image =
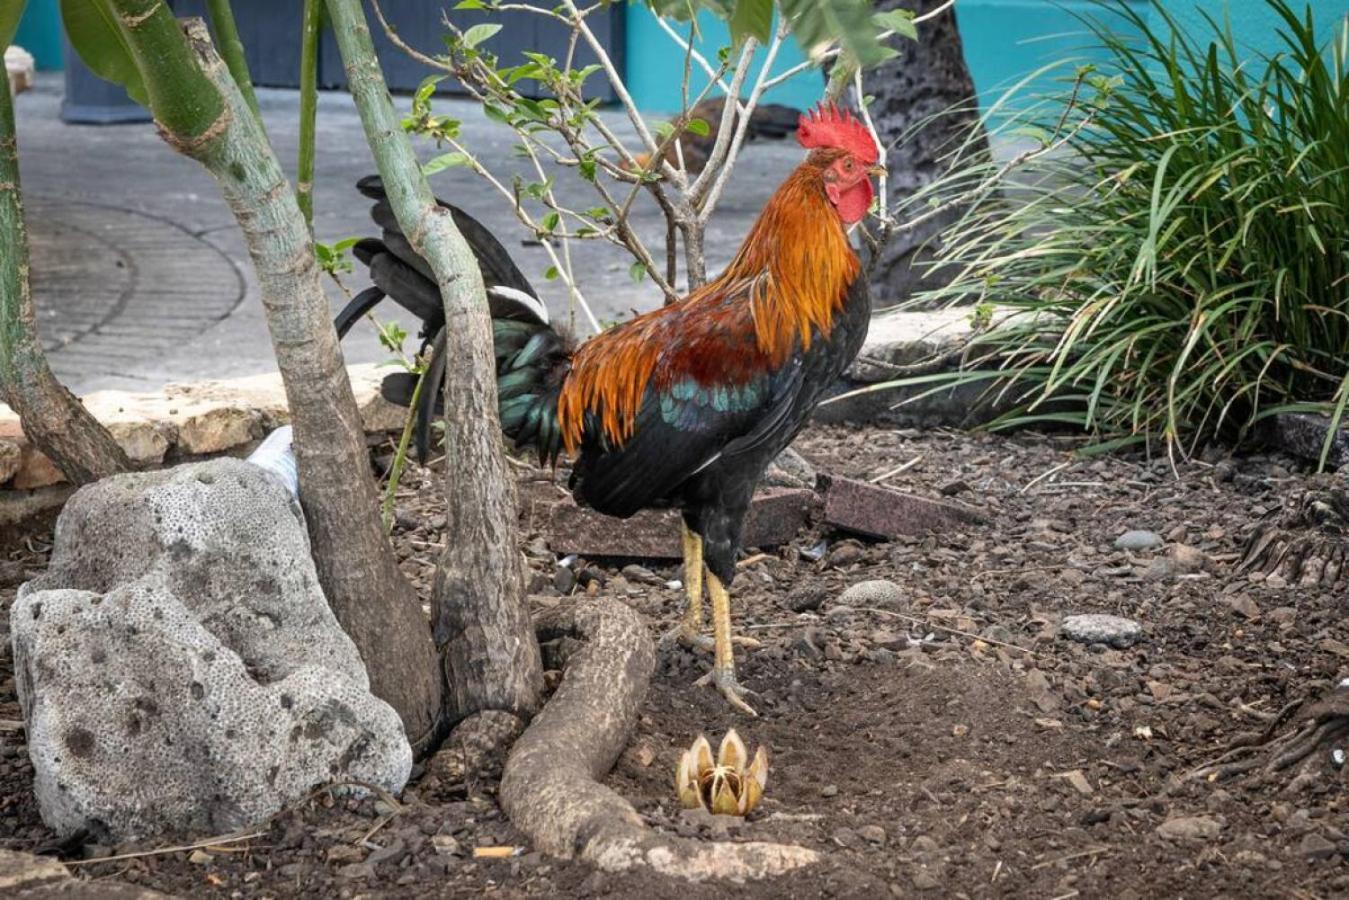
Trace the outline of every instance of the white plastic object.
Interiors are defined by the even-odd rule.
[[[293,433],[292,426],[286,425],[272,431],[248,457],[246,461],[258,466],[271,474],[281,482],[296,499],[300,496],[297,463],[293,448]]]

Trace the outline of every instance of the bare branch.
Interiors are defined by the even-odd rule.
[[[737,125],[733,138],[725,153],[715,166],[710,161],[703,176],[716,176],[704,195],[697,193],[699,185],[695,184],[692,191],[699,206],[700,220],[705,223],[709,218],[732,171],[748,130],[750,119],[766,88],[767,76],[788,33],[785,19],[776,31],[771,42],[749,98],[745,105],[746,112]]]
[[[698,206],[718,172],[726,164],[733,134],[732,126],[740,107],[738,99],[752,61],[757,42],[753,37],[748,37],[745,41],[729,88],[715,142],[704,170],[689,189],[688,196],[693,206]],[[746,105],[739,118],[740,126],[736,131],[741,131],[747,127],[753,103]],[[760,73],[761,82],[763,73],[771,63],[767,61]],[[774,44],[780,43],[775,35]],[[770,47],[770,55],[775,51]]]

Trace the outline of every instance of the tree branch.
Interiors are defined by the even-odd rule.
[[[145,85],[152,112],[161,129],[186,151],[192,144],[218,135],[226,125],[227,114],[222,98],[199,68],[174,17],[162,0],[90,0],[108,4],[126,38]]]
[[[443,646],[449,692],[448,712],[456,719],[489,708],[527,717],[539,707],[543,675],[538,648],[523,602],[523,581],[518,548],[514,485],[502,449],[490,323],[481,276],[469,246],[445,209],[437,205],[394,110],[359,0],[327,0],[351,89],[390,202],[409,242],[435,272],[445,308],[446,358],[453,361],[444,386],[446,473],[447,515],[446,548],[436,575],[436,637]]]
[[[11,93],[7,85],[0,85],[0,393],[20,418],[26,438],[49,458],[73,484],[82,485],[131,468],[130,460],[109,433],[56,378],[48,364],[39,339],[29,276],[28,243],[20,188],[15,123]]]
[[[300,65],[300,111],[296,198],[312,236],[317,104],[317,58],[323,0],[304,0]]]
[[[219,43],[219,51],[248,106],[261,125],[261,114],[246,60],[244,47],[239,37],[238,30],[232,10],[230,0],[206,0],[209,20]]]

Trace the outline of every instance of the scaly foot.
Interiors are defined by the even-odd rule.
[[[715,652],[715,641],[712,635],[693,633],[682,625],[672,632],[681,645],[689,649],[694,649],[709,652]],[[743,636],[731,636],[732,645],[749,649],[759,649],[763,645],[756,639]]]
[[[732,706],[751,717],[757,717],[757,713],[744,699],[745,695],[754,696],[753,691],[740,685],[733,670],[715,668],[695,682],[695,686],[701,687],[710,684],[716,686],[721,693]]]

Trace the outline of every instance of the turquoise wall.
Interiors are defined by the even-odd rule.
[[[1094,15],[1112,21],[1112,15],[1090,0],[957,0],[956,11],[967,63],[979,95],[985,104],[1040,67],[1069,58],[1090,61],[1100,56],[1089,47],[1090,36],[1075,14]],[[633,96],[639,106],[659,113],[679,109],[682,55],[644,6],[633,4],[627,17],[628,65]],[[1168,11],[1186,27],[1204,29],[1203,11],[1220,19],[1226,10],[1238,39],[1254,52],[1272,53],[1278,49],[1277,16],[1260,0],[1165,0]],[[774,92],[773,100],[803,108],[818,100],[822,90],[819,73],[806,72]],[[1310,0],[1319,31],[1329,37],[1336,20],[1349,14],[1349,0]],[[705,35],[699,47],[711,59],[728,42],[727,29],[707,15],[699,22]],[[803,59],[799,48],[792,42],[784,46],[775,69],[779,71]],[[1056,85],[1053,76],[1041,77],[1031,89],[1052,89]],[[1151,5],[1145,0],[1124,0],[1144,14]],[[1126,33],[1133,30],[1121,17],[1113,16],[1114,23]],[[703,76],[694,81],[699,88],[708,80]]]
[[[37,67],[41,69],[60,69],[62,65],[61,29],[58,0],[29,0],[14,41],[34,55]],[[17,0],[0,0],[0,2],[17,2]]]
[[[1240,47],[1253,55],[1268,55],[1284,50],[1286,46],[1277,33],[1286,27],[1284,21],[1261,0],[1170,0],[1166,4],[1167,10],[1180,28],[1193,33],[1211,29],[1205,18],[1205,14],[1221,23],[1227,15],[1235,38]],[[1349,0],[1310,0],[1309,5],[1318,34],[1328,41],[1335,32],[1338,21],[1349,15]]]

